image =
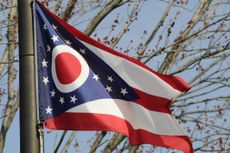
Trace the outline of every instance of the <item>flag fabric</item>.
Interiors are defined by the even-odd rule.
[[[37,56],[39,108],[39,112],[40,120],[44,122],[45,127],[50,129],[71,130],[89,130],[112,131],[123,133],[127,136],[131,144],[137,145],[144,144],[150,144],[158,146],[177,149],[188,153],[193,151],[192,146],[188,138],[170,112],[169,106],[173,98],[189,90],[189,85],[178,77],[162,75],[156,72],[137,60],[117,52],[84,34],[62,20],[37,1],[35,5],[36,27],[36,44]]]

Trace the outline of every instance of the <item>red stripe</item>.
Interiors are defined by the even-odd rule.
[[[153,146],[157,146],[176,149],[181,150],[187,153],[192,153],[193,151],[192,146],[187,136],[174,136],[160,135],[152,133],[149,132],[141,129],[135,130],[132,127],[129,122],[126,121],[117,117],[109,115],[94,114],[84,113],[65,113],[55,118],[49,119],[45,121],[45,126],[50,129],[74,130],[94,130],[113,131],[122,133],[128,136],[128,138],[131,144],[135,145],[146,144],[152,144]],[[167,122],[166,125],[167,127]]]
[[[125,59],[130,61],[150,71],[159,77],[170,85],[174,88],[182,92],[187,92],[190,88],[190,87],[184,80],[179,77],[170,76],[164,75],[154,71],[150,68],[146,66],[146,65],[135,59],[127,56],[118,52],[95,40],[78,30],[64,21],[62,20],[50,11],[43,6],[43,7],[46,11],[49,14],[63,26],[67,30],[79,39],[92,45],[96,47],[106,51],[110,53]]]
[[[140,98],[134,101],[135,103],[139,104],[147,109],[152,110],[150,111],[155,111],[165,113],[171,114],[171,111],[169,109],[169,105],[171,104],[171,100],[160,97],[155,96],[151,95],[148,94],[139,90],[135,89],[134,88],[135,93],[137,93]]]

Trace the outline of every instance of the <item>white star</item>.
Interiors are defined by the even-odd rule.
[[[59,41],[58,38],[60,38],[56,35],[52,35],[54,36],[51,38],[53,41],[54,42]]]
[[[121,88],[121,92],[120,93],[124,96],[126,96],[124,95],[128,93],[126,88],[122,89],[124,88]]]
[[[56,92],[53,90],[54,91],[50,91],[51,97],[55,97]]]
[[[112,77],[113,76],[107,76],[107,80],[111,82],[113,82],[114,81]]]
[[[52,110],[54,110],[48,106],[45,110],[46,110],[46,114],[52,114]]]
[[[43,26],[44,31],[45,30],[47,30],[47,25],[45,23]]]
[[[100,79],[98,75],[97,74],[93,74],[93,79],[95,79],[97,81]]]
[[[53,23],[52,25],[53,29],[57,30],[57,25],[56,27]]]
[[[48,77],[44,77],[43,75],[43,81],[45,85],[48,83],[49,83]]]
[[[107,93],[108,92],[112,92],[112,88],[110,86],[106,86]]]
[[[71,46],[73,44],[68,40],[65,41],[67,45]]]
[[[85,49],[81,49],[79,50],[82,54],[86,54]]]
[[[48,52],[51,51],[51,48],[48,44],[47,46],[47,50]]]
[[[63,97],[62,97],[60,97],[59,101],[61,104],[62,106],[65,102]]]
[[[41,63],[42,63],[42,67],[49,67],[47,66],[48,62],[44,59],[43,60]]]
[[[75,103],[76,100],[78,100],[75,96],[75,94],[72,98],[70,95],[71,101],[71,102]]]

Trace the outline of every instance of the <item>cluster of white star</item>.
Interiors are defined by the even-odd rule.
[[[75,95],[74,96],[70,96],[70,103],[74,103],[75,104],[78,99],[77,99]],[[126,88],[122,88],[121,87],[120,92],[124,97],[127,93],[128,94],[127,90]],[[113,90],[111,86],[107,85],[106,85],[105,89],[108,93],[113,92]],[[92,77],[95,81],[99,81],[100,79],[99,75],[97,74],[93,74],[93,77]],[[46,109],[46,114],[52,114],[52,109],[49,105]],[[62,106],[65,102],[65,101],[64,97],[59,97],[59,101]],[[51,93],[50,94],[51,98],[54,98],[56,94],[57,93],[53,90],[49,92]],[[114,80],[112,76],[107,76],[107,80],[111,82],[111,84]]]
[[[75,104],[78,99],[77,99],[76,95],[72,95],[74,96],[70,96],[70,98],[69,102]],[[59,102],[62,106],[66,101],[64,97],[59,97],[58,103]],[[53,110],[49,105],[46,109],[46,114],[52,114],[52,110]],[[55,98],[56,94],[55,90],[51,90],[53,91],[50,91],[50,96],[51,98]]]
[[[127,93],[128,95],[127,89],[125,88],[121,88],[120,91],[120,92],[124,97]],[[107,85],[106,86],[105,90],[109,93],[113,91],[111,86]],[[97,80],[96,81],[100,80],[100,78],[98,74],[93,74],[93,79]],[[107,76],[107,80],[111,82],[111,84],[114,80],[112,76]]]
[[[58,42],[60,38],[59,37],[58,35],[53,34],[51,38],[50,39],[54,42],[52,43]],[[43,68],[48,68],[48,61],[45,59],[44,58],[41,62]],[[50,82],[48,76],[43,76],[43,81],[44,85],[46,85]],[[71,96],[70,97],[70,103],[74,103],[75,104],[78,99],[77,99],[75,95]],[[49,106],[44,110],[46,110],[46,114],[52,114],[52,110],[53,110],[51,106]],[[53,91],[50,91],[50,96],[51,98],[55,98],[56,94],[55,90],[51,90]],[[59,101],[62,106],[65,102],[65,101],[64,97],[59,97]],[[46,47],[46,51],[49,52],[51,51],[51,48],[48,44]],[[70,46],[71,46],[72,42],[68,41],[70,40],[65,40],[65,43]],[[52,28],[55,30],[57,30],[58,27],[56,25],[52,24]],[[44,24],[43,27],[44,30],[47,30],[48,29],[46,24]],[[85,50],[81,49],[80,48],[80,52],[83,54],[85,54]]]
[[[57,99],[61,106],[67,102],[75,104],[78,99],[76,95],[73,95],[69,97],[70,98],[59,96],[61,97],[55,97],[59,94],[56,94],[56,92],[54,89],[50,91],[50,97],[53,98]],[[60,37],[57,34],[53,34],[50,39],[54,42],[53,43],[60,41]],[[41,64],[42,68],[48,68],[49,63],[46,59],[42,59]],[[52,115],[53,108],[50,105],[45,108],[45,109],[47,116],[48,114]],[[48,76],[44,76],[43,75],[42,80],[44,84],[44,85],[48,85],[50,82],[49,78]],[[108,83],[105,87],[105,89],[108,93],[112,93],[113,92],[112,85],[111,87]],[[128,92],[126,88],[120,88],[120,94],[124,96],[127,94],[128,94]],[[93,74],[92,78],[96,81],[100,81],[101,78],[100,77],[98,74]],[[108,81],[111,83],[115,82],[114,81],[113,77],[108,75],[107,77],[107,81]],[[87,54],[85,49],[80,48],[78,51],[83,55]],[[73,43],[68,40],[64,40],[67,45],[71,46],[72,44]],[[59,28],[55,25],[53,24],[49,27],[52,28],[55,30],[56,30]],[[51,52],[51,48],[48,44],[46,47],[46,51],[49,52]],[[47,30],[48,28],[46,24],[44,24],[43,27],[44,30]]]

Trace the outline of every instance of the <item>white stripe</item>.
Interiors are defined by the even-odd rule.
[[[85,42],[81,41],[86,46],[100,58],[104,61],[127,83],[131,86],[135,88],[145,92],[151,95],[167,98],[167,99],[171,99],[175,97],[181,93],[181,92],[175,89],[165,82],[160,78],[151,72],[145,69],[140,66],[125,59],[102,50]]]
[[[170,114],[163,113],[159,112],[151,111],[145,108],[138,104],[118,99],[101,99],[99,100],[91,101],[75,107],[67,111],[68,112],[89,113],[93,113],[110,115],[118,117],[127,121],[131,124],[134,129],[143,129],[152,133],[162,135],[185,135],[183,131],[179,128],[179,126],[175,120],[174,120]]]

